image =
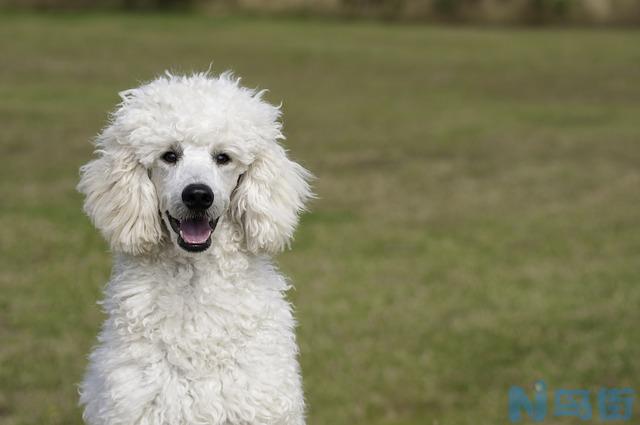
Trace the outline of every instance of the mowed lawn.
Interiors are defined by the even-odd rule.
[[[170,16],[68,15],[56,16],[2,15],[0,19],[0,425],[80,425],[76,389],[103,317],[97,302],[111,270],[106,244],[81,212],[81,198],[75,191],[79,166],[91,158],[90,140],[105,123],[107,113],[119,100],[117,93],[168,69],[180,72],[234,69],[248,86],[270,88],[269,100],[283,103],[285,128],[291,155],[315,173],[317,198],[299,228],[293,250],[278,257],[282,269],[296,283],[290,299],[295,303],[310,425],[440,425],[508,423],[507,394],[512,384],[530,389],[536,380],[544,379],[550,391],[561,388],[640,387],[640,31],[634,30],[448,28],[367,23]],[[578,423],[549,415],[544,424]],[[632,418],[640,420],[639,398]],[[594,419],[599,413],[593,395]]]

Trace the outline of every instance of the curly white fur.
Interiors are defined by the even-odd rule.
[[[282,139],[279,109],[263,101],[261,93],[244,88],[227,72],[216,78],[205,73],[180,78],[169,74],[143,86],[121,93],[122,102],[112,116],[111,124],[97,137],[96,158],[82,168],[78,189],[86,196],[85,211],[112,247],[115,264],[103,303],[107,316],[80,390],[85,420],[89,425],[304,424],[304,405],[291,308],[284,296],[289,286],[270,261],[270,256],[287,247],[306,200],[311,196],[306,169],[288,159],[277,139]],[[181,249],[178,234],[171,230],[169,215],[185,213],[178,193],[187,184],[201,181],[212,187],[215,199],[209,213],[220,218],[207,251],[195,253]],[[179,149],[182,162],[173,165],[162,162],[162,154],[171,149]],[[217,165],[210,156],[222,151],[232,157],[229,165]]]

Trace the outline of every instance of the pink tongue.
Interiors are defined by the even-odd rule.
[[[207,218],[203,217],[204,218],[187,219],[180,222],[180,234],[184,241],[191,244],[200,244],[206,242],[210,236],[212,231]]]

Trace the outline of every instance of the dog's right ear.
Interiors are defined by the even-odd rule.
[[[147,171],[139,162],[133,153],[109,138],[104,132],[98,139],[96,153],[99,157],[80,168],[81,179],[76,189],[85,195],[84,210],[108,242],[112,250],[137,255],[147,253],[161,241],[163,235],[158,208],[158,202],[155,188],[148,175]]]

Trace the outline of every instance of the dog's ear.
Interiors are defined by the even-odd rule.
[[[298,217],[308,199],[313,196],[308,183],[311,177],[310,173],[300,165],[290,160],[282,146],[271,140],[261,151],[245,173],[241,177],[232,197],[230,212],[234,220],[241,226],[249,252],[275,254],[285,249],[289,244],[298,221]]]
[[[158,202],[155,188],[149,177],[147,170],[137,161],[133,153],[128,151],[123,147],[109,148],[117,143],[110,143],[109,137],[104,134],[99,137],[97,153],[99,157],[80,168],[81,178],[77,189],[85,195],[84,210],[108,242],[112,250],[136,255],[148,252],[162,239],[162,229],[158,209]]]

